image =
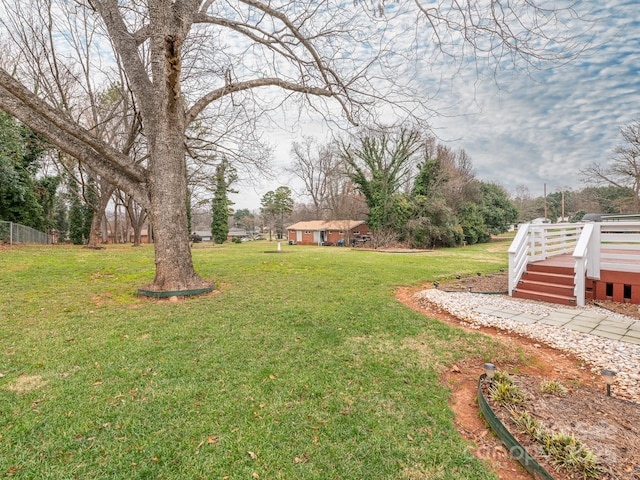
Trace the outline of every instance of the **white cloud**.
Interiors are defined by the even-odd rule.
[[[425,96],[438,93],[431,102],[432,109],[442,114],[431,119],[435,134],[454,148],[464,148],[471,157],[478,177],[483,180],[497,182],[513,192],[518,185],[526,185],[535,196],[541,194],[545,183],[549,192],[562,188],[584,188],[579,171],[594,161],[605,162],[613,156],[613,148],[619,141],[619,128],[639,117],[640,89],[640,11],[635,0],[608,0],[601,2],[576,2],[584,18],[597,19],[580,40],[591,39],[592,47],[570,64],[526,72],[507,64],[505,69],[496,73],[485,63],[476,64],[470,59],[463,69],[459,64],[434,55],[434,49],[423,36],[414,47],[419,49],[423,64],[418,66],[418,74]],[[266,126],[267,136],[275,147],[275,165],[288,164],[291,141],[300,140],[302,134],[313,134],[322,141],[328,138],[329,133],[320,120],[299,117],[296,109],[277,126]],[[235,198],[237,208],[259,209],[259,198],[267,191],[287,183],[295,189],[295,183],[289,174],[280,176],[245,190]],[[394,31],[397,42],[423,32],[414,20],[402,16],[405,33]],[[574,21],[568,23],[568,29],[584,29],[585,23]],[[355,54],[366,56],[366,45],[354,49]]]
[[[635,3],[610,1],[598,12],[602,17],[593,29],[595,47],[573,64],[531,74],[499,73],[495,80],[506,87],[497,92],[492,78],[477,81],[475,91],[464,87],[474,79],[465,71],[451,89],[451,97],[467,100],[458,111],[461,117],[439,119],[435,123],[443,138],[460,138],[451,144],[465,149],[472,157],[478,176],[484,180],[495,181],[512,190],[519,184],[527,185],[533,193],[541,192],[545,182],[550,190],[560,187],[580,188],[584,186],[578,174],[579,170],[594,161],[606,162],[611,156],[613,147],[618,141],[619,127],[637,119],[640,102],[640,40],[637,33],[640,22],[640,11]]]

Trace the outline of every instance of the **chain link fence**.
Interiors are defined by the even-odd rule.
[[[0,243],[16,244],[20,243],[43,244],[52,244],[52,236],[29,227],[6,221],[0,221]]]

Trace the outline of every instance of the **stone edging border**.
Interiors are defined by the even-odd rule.
[[[215,289],[215,286],[211,285],[213,286],[198,289],[175,291],[155,291],[142,289],[138,289],[137,292],[138,295],[156,298],[164,298],[182,296],[200,295],[202,294],[209,293]]]
[[[505,445],[509,452],[510,456],[518,461],[535,479],[554,480],[554,477],[549,474],[527,451],[513,436],[495,414],[485,398],[482,388],[482,381],[487,377],[483,372],[478,381],[478,404],[485,419],[495,433]]]

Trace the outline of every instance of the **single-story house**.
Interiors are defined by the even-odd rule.
[[[211,230],[196,230],[192,233],[201,237],[201,241],[203,241],[207,242],[212,241],[212,235]]]
[[[336,245],[347,245],[351,244],[353,239],[371,235],[369,228],[365,221],[357,220],[344,220],[320,221],[309,221],[299,222],[287,227],[288,237],[289,243],[294,243],[304,245],[321,245],[325,244]]]

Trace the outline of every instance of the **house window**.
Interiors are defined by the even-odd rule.
[[[306,230],[308,231],[304,231],[305,236],[306,235],[310,235],[311,233],[311,231],[310,231]]]
[[[345,233],[343,231],[339,231],[339,235],[343,235]]]
[[[630,300],[632,297],[632,286],[630,285],[624,284],[623,289],[623,298],[626,300]]]
[[[359,230],[357,231],[353,231],[353,235],[360,235],[360,231]]]

